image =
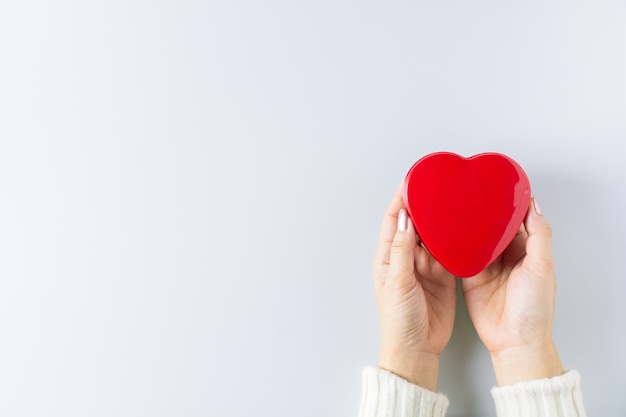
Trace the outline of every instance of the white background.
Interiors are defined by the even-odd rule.
[[[558,286],[555,338],[566,368],[580,371],[589,416],[625,416],[626,332],[625,226],[626,198],[626,3],[622,1],[245,1],[3,1],[0,5],[0,416],[356,416],[359,407],[362,367],[376,363],[379,345],[378,322],[370,269],[381,216],[394,190],[412,163],[426,153],[445,149],[468,156],[483,151],[505,152],[524,166],[536,195],[553,227]],[[452,341],[443,355],[439,389],[451,398],[450,416],[489,416],[495,413],[489,391],[495,382],[488,356],[473,331],[461,302]]]

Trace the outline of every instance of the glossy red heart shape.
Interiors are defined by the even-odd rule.
[[[484,153],[465,158],[454,153],[438,152],[426,156],[417,161],[407,173],[404,186],[404,199],[407,211],[423,244],[440,264],[457,277],[466,278],[476,275],[493,262],[507,247],[517,232],[528,210],[530,199],[530,183],[521,166],[508,156],[496,153]]]

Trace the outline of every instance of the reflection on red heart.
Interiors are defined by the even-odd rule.
[[[457,277],[465,278],[474,276],[494,261],[507,247],[517,232],[528,210],[530,199],[530,185],[524,170],[510,157],[495,153],[485,153],[466,158],[453,153],[440,152],[425,156],[415,163],[406,176],[404,188],[404,200],[409,215],[423,244],[440,264]]]

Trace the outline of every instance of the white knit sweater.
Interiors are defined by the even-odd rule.
[[[524,382],[506,386],[497,386],[492,388],[491,392],[494,399],[498,417],[586,417],[580,387],[580,375],[575,371],[569,371],[561,376]],[[363,373],[363,390],[359,417],[444,417],[449,401],[445,395],[431,391],[411,383],[387,371],[374,367],[366,367]]]

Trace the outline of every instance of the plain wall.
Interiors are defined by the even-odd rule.
[[[625,235],[626,187],[626,4],[622,1],[263,1],[8,1],[0,3],[0,416],[357,416],[363,366],[376,364],[380,341],[371,267],[381,216],[398,183],[415,160],[432,151],[447,150],[468,156],[482,151],[506,152],[523,166],[553,230],[558,287],[555,339],[566,368],[579,370],[589,416],[625,416],[624,378],[626,371]],[[453,339],[443,355],[439,387],[451,400],[449,416],[495,415],[489,390],[495,381],[489,360],[460,302]]]

